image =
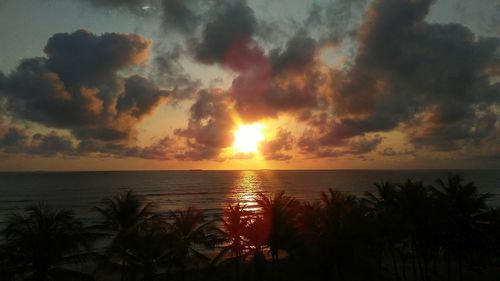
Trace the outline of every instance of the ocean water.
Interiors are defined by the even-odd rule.
[[[488,192],[495,195],[488,203],[493,206],[500,206],[500,170],[463,170],[457,171],[435,170],[258,170],[236,171],[200,171],[134,171],[112,172],[50,172],[0,173],[0,224],[10,213],[17,212],[32,202],[43,201],[52,206],[73,209],[85,221],[91,223],[96,219],[96,213],[91,209],[100,204],[103,198],[132,189],[138,194],[155,203],[160,213],[193,206],[203,210],[209,216],[220,214],[223,208],[230,203],[241,201],[251,209],[254,205],[253,200],[259,191],[268,194],[284,190],[288,194],[302,200],[318,200],[321,193],[331,188],[361,196],[367,191],[375,191],[373,183],[382,180],[389,180],[400,183],[408,178],[422,180],[427,184],[434,184],[437,178],[444,178],[450,173],[457,173],[463,176],[466,180],[475,182],[481,192]]]

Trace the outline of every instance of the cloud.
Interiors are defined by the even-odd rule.
[[[185,140],[186,150],[178,153],[175,157],[181,160],[220,159],[219,155],[223,149],[231,145],[233,140],[232,130],[234,126],[234,122],[230,112],[227,97],[224,93],[215,89],[210,90],[202,90],[197,94],[197,98],[190,110],[190,117],[186,129],[175,129],[175,135]]]
[[[119,72],[132,66],[136,66],[145,62],[149,55],[150,41],[140,36],[131,34],[106,33],[99,36],[84,30],[79,30],[73,33],[62,33],[51,36],[45,48],[46,57],[25,59],[5,78],[0,90],[2,96],[5,100],[5,107],[9,113],[17,118],[34,122],[49,127],[69,130],[79,139],[91,139],[103,141],[126,141],[133,136],[137,124],[157,107],[169,94],[144,77],[133,75],[129,77],[122,77]]]
[[[13,126],[2,128],[0,128],[0,154],[21,154],[45,156],[62,155],[70,155],[74,153],[74,144],[70,137],[61,135],[55,132],[51,132],[47,134],[43,134],[37,133],[30,136],[26,130]]]
[[[348,139],[344,139],[334,142],[325,142],[324,137],[319,130],[312,129],[307,129],[299,139],[298,143],[301,153],[307,157],[320,158],[326,157],[327,158],[335,158],[350,155],[362,155],[374,151],[382,141],[384,139],[378,135],[370,136],[372,137],[363,136],[353,137]]]
[[[304,22],[304,26],[321,37],[329,40],[338,41],[351,37],[356,33],[356,29],[363,16],[366,6],[369,1],[365,0],[337,0],[335,1],[315,2],[311,5],[308,16]]]
[[[152,69],[152,79],[160,85],[164,87],[168,87],[170,90],[170,97],[174,100],[181,100],[193,98],[194,94],[199,90],[202,85],[201,81],[199,79],[195,79],[184,70],[184,68],[180,62],[183,53],[182,46],[177,45],[168,51],[157,50],[157,53],[153,60]]]
[[[31,143],[27,150],[28,154],[40,155],[49,156],[57,154],[61,154],[65,155],[72,154],[74,149],[74,145],[72,141],[69,137],[61,136],[54,132],[47,134],[37,134],[33,135]]]
[[[317,44],[315,40],[310,37],[308,33],[304,31],[299,31],[287,43],[285,49],[275,49],[270,51],[270,55],[273,67],[273,71],[275,75],[285,71],[292,71],[301,72],[306,70],[314,64],[314,60],[316,53]]]
[[[394,150],[396,149],[389,147],[387,147],[385,148],[379,152],[379,155],[387,157],[401,156],[408,155],[415,156],[415,151],[406,149],[404,150]]]
[[[500,38],[478,37],[466,27],[458,24],[427,23],[426,19],[434,0],[390,0],[356,1],[342,0],[331,3],[314,3],[305,23],[291,23],[296,28],[290,37],[266,39],[260,32],[266,29],[278,34],[278,28],[262,25],[263,19],[244,1],[157,0],[143,1],[85,0],[99,6],[120,7],[139,12],[149,5],[161,13],[163,27],[168,35],[174,30],[184,43],[165,49],[156,45],[147,77],[123,74],[134,68],[143,68],[149,59],[152,41],[138,35],[113,33],[98,35],[82,30],[54,35],[46,44],[44,57],[24,59],[10,74],[0,74],[1,109],[12,118],[71,133],[70,137],[55,133],[35,137],[18,128],[4,126],[1,132],[3,152],[14,148],[15,142],[27,151],[48,150],[83,155],[98,153],[120,157],[138,157],[163,160],[224,160],[223,150],[232,144],[233,114],[245,122],[259,121],[286,115],[296,119],[304,130],[297,137],[285,130],[279,130],[275,139],[263,142],[261,152],[266,159],[285,160],[292,158],[296,147],[304,157],[358,157],[377,150],[383,140],[379,133],[397,130],[404,133],[409,150],[399,151],[389,147],[377,152],[381,157],[417,153],[421,151],[463,152],[465,148],[494,147],[499,135],[500,81]],[[143,147],[135,146],[138,124],[167,99],[171,101],[193,101],[186,126]],[[228,89],[202,88],[202,83],[184,70],[183,64],[191,59],[200,64],[220,66],[235,78]],[[322,62],[327,47],[335,58],[348,56],[343,66],[330,66]]]
[[[2,128],[2,133],[0,139],[0,141],[1,147],[10,151],[18,151],[19,148],[24,146],[27,139],[27,137],[23,131],[17,128],[13,127],[8,127],[10,128]]]
[[[195,6],[204,5],[203,1],[191,0],[162,0],[162,10],[163,14],[162,16],[163,26],[165,30],[170,31],[172,30],[186,33],[194,31],[196,27],[200,24],[201,16],[199,15],[194,7]]]
[[[261,153],[266,160],[288,160],[292,159],[292,155],[288,152],[293,148],[294,137],[290,132],[283,128],[279,128],[274,139],[264,141],[260,147]]]
[[[474,34],[465,27],[457,24],[432,24],[424,21],[433,1],[427,0],[412,1],[388,0],[374,0],[368,8],[365,19],[358,32],[358,53],[351,67],[346,70],[334,70],[332,74],[333,104],[335,116],[330,123],[329,133],[324,136],[324,141],[350,138],[372,132],[389,131],[397,128],[402,125],[411,142],[422,148],[454,150],[466,144],[479,144],[483,138],[494,132],[498,112],[492,104],[498,105],[500,98],[500,84],[487,71],[498,67],[500,62],[497,53],[500,42],[497,38],[475,38]]]
[[[123,94],[119,96],[116,106],[117,111],[139,119],[148,114],[157,107],[160,102],[169,95],[169,92],[160,89],[151,81],[139,75],[134,75],[125,79],[125,85]]]
[[[238,75],[233,81],[228,93],[235,102],[235,108],[241,118],[249,122],[265,118],[273,118],[284,112],[293,113],[306,109],[315,108],[321,103],[320,89],[324,82],[325,75],[320,68],[316,67],[316,58],[317,43],[304,32],[299,32],[289,40],[284,49],[274,49],[268,55],[254,40],[242,41],[231,49],[226,58],[226,65],[237,71]]]
[[[140,156],[141,158],[148,159],[163,160],[167,160],[171,159],[173,155],[178,152],[178,146],[175,139],[169,136],[160,139],[152,144],[141,149]]]
[[[194,42],[193,52],[198,61],[206,64],[223,63],[231,49],[237,45],[249,40],[253,35],[256,29],[256,19],[253,10],[243,1],[233,1],[235,2],[222,3],[217,9],[216,14],[212,21],[208,22],[203,31],[201,40]]]

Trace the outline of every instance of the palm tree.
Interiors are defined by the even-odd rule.
[[[281,250],[290,251],[294,233],[294,222],[299,206],[299,202],[292,197],[286,196],[284,190],[275,194],[274,197],[268,197],[261,193],[257,194],[256,202],[263,212],[261,213],[264,225],[268,225],[268,245],[270,250],[273,264],[279,262],[279,251]]]
[[[160,219],[151,219],[143,227],[133,235],[129,236],[128,242],[129,244],[129,248],[127,252],[127,259],[131,265],[141,271],[143,276],[143,281],[154,281],[158,267],[164,265],[170,266],[173,250],[173,240],[168,231],[166,223]]]
[[[225,261],[235,261],[236,267],[236,275],[239,280],[240,262],[247,259],[251,260],[253,266],[256,279],[262,278],[266,260],[264,251],[267,246],[270,227],[263,217],[245,210],[245,206],[238,203],[230,205],[224,210],[224,214],[220,219],[222,223],[220,230],[222,237],[225,237],[224,241],[225,245],[217,256],[213,261],[214,264],[229,253],[232,257]]]
[[[436,180],[440,188],[432,188],[434,195],[440,204],[444,207],[446,214],[446,221],[448,237],[449,241],[455,241],[454,244],[457,254],[458,262],[459,280],[463,280],[463,275],[462,262],[464,247],[467,241],[467,235],[475,228],[476,222],[476,216],[486,210],[486,200],[492,195],[488,194],[480,194],[477,188],[473,182],[469,182],[465,184],[463,178],[458,175],[449,175],[446,182],[440,179]],[[450,265],[448,259],[448,277],[450,280]],[[449,257],[449,251],[452,249],[447,249]]]
[[[119,260],[120,268],[120,280],[124,281],[127,264],[127,260],[131,237],[137,234],[140,229],[147,225],[148,222],[156,217],[153,211],[154,207],[152,203],[145,203],[141,198],[131,191],[126,192],[126,193],[102,200],[103,207],[96,207],[95,209],[101,216],[101,222],[94,227],[102,232],[111,238],[111,243],[108,250],[111,257],[117,255]]]
[[[424,244],[429,242],[426,238],[432,234],[435,230],[433,219],[433,203],[430,199],[430,188],[424,185],[422,181],[413,181],[409,179],[404,183],[399,185],[399,191],[396,200],[396,212],[401,216],[400,227],[402,232],[407,234],[409,242],[413,273],[413,279],[417,280],[417,265],[421,278],[425,278],[426,274],[424,271],[425,264],[421,265],[425,260],[423,252]]]
[[[214,261],[218,261],[218,259],[225,255],[229,252],[232,256],[238,259],[242,256],[245,248],[245,236],[247,227],[251,218],[249,212],[245,210],[245,206],[238,202],[234,205],[228,205],[227,207],[223,212],[223,216],[219,219],[222,224],[221,228],[219,229],[223,237],[225,237],[224,241],[226,245],[222,249],[222,250],[219,254]]]
[[[393,265],[394,274],[397,280],[399,278],[399,274],[396,256],[396,246],[403,238],[399,226],[400,216],[396,209],[396,200],[398,195],[398,191],[395,184],[394,184],[389,181],[384,181],[386,182],[374,183],[377,193],[367,192],[365,193],[366,201],[374,214],[376,222],[376,226],[377,236],[382,239],[382,250],[387,250],[391,257]],[[382,257],[383,251],[380,254],[380,262]]]
[[[302,240],[307,243],[306,248],[309,249],[318,242],[318,238],[321,234],[324,228],[324,211],[323,207],[320,202],[316,202],[312,203],[308,202],[303,202],[300,206],[295,220],[297,231],[301,239]]]
[[[322,237],[320,237],[321,249],[321,255],[323,259],[333,261],[337,274],[341,279],[347,264],[350,264],[345,261],[351,260],[354,261],[357,250],[353,248],[362,249],[367,243],[362,239],[367,237],[364,233],[367,229],[366,225],[359,228],[363,224],[361,218],[364,217],[364,212],[355,196],[330,189],[327,193],[322,193],[321,195],[324,212],[324,217]],[[359,235],[363,235],[361,239]]]
[[[299,237],[299,241],[303,244],[301,248],[301,254],[305,259],[305,261],[311,261],[311,256],[316,255],[320,252],[321,246],[318,239],[323,235],[325,219],[325,213],[321,202],[316,202],[312,203],[308,202],[303,202],[300,206],[295,221],[297,233]]]
[[[13,261],[9,259],[8,254],[8,250],[6,246],[7,245],[0,244],[0,276],[7,281],[12,281],[14,277],[15,269],[15,264],[12,264]]]
[[[268,238],[267,233],[269,233],[269,226],[267,222],[260,216],[253,216],[250,220],[245,230],[244,236],[245,248],[244,259],[250,259],[251,263],[253,267],[254,275],[254,280],[262,280],[265,273],[266,258],[264,252],[267,246]]]
[[[222,225],[218,230],[222,239],[221,240],[224,245],[218,255],[213,259],[212,264],[217,264],[221,258],[225,257],[229,253],[231,257],[230,260],[234,260],[236,267],[236,278],[239,279],[240,269],[240,260],[242,259],[246,246],[246,241],[245,237],[248,225],[251,218],[249,212],[245,210],[245,206],[237,202],[236,204],[227,206],[227,207],[223,212],[223,216],[218,218]]]
[[[366,192],[365,194],[368,199],[369,204],[376,210],[380,210],[384,208],[392,207],[394,206],[398,191],[397,192],[396,185],[389,181],[374,183],[377,190],[377,194],[373,194],[372,192]]]
[[[2,248],[6,258],[6,263],[15,275],[19,275],[36,281],[57,280],[94,280],[88,275],[71,269],[66,266],[78,264],[89,261],[91,255],[88,251],[92,236],[80,221],[76,219],[73,212],[66,210],[55,210],[41,203],[28,206],[23,213],[13,215],[6,221],[6,227],[2,233],[5,243]]]
[[[170,232],[175,240],[174,258],[180,267],[183,281],[185,278],[185,271],[187,263],[190,261],[200,262],[205,263],[209,261],[209,258],[198,250],[200,246],[209,249],[213,249],[214,245],[219,242],[218,237],[215,233],[215,228],[213,228],[211,221],[206,222],[202,211],[191,207],[185,210],[178,210],[170,213],[171,222],[170,223]]]

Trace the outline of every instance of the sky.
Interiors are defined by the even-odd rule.
[[[329,1],[279,0],[0,0],[0,171],[69,170],[242,169],[490,169],[500,167],[500,2],[496,0],[335,0]]]

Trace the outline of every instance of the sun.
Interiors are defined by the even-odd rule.
[[[263,141],[265,138],[263,131],[265,126],[258,123],[254,123],[249,125],[241,124],[238,129],[234,131],[234,138],[233,149],[238,153],[245,153],[243,154],[252,153],[258,153],[258,149],[259,143]]]

